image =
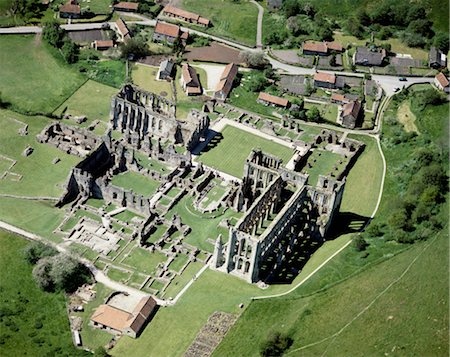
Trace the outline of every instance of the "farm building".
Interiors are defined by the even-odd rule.
[[[216,88],[214,95],[215,98],[221,100],[225,100],[228,96],[232,88],[234,80],[238,72],[238,66],[233,63],[229,63],[225,68],[220,78],[220,80]]]

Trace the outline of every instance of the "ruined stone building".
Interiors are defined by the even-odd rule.
[[[112,98],[110,114],[110,118],[113,129],[123,132],[128,132],[138,133],[140,138],[150,137],[154,139],[163,139],[175,144],[181,144],[185,146],[187,150],[191,150],[196,147],[200,140],[206,133],[209,127],[209,118],[205,113],[194,110],[191,111],[186,119],[180,120],[175,117],[176,111],[175,104],[164,98],[142,90],[132,85],[125,85],[116,96]]]
[[[237,205],[238,209],[247,207],[245,214],[234,227],[230,227],[228,243],[223,245],[220,236],[217,241],[214,252],[212,265],[215,269],[235,275],[242,278],[251,283],[261,280],[261,266],[268,261],[269,256],[275,256],[272,265],[268,271],[275,271],[302,239],[312,239],[322,242],[334,215],[339,209],[345,185],[345,180],[339,181],[320,175],[318,186],[314,187],[307,184],[308,176],[297,172],[286,170],[281,167],[281,160],[255,149],[250,155],[245,165],[242,189]]]

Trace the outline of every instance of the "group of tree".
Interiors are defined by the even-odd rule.
[[[28,21],[34,18],[41,18],[44,8],[40,0],[14,0],[11,4],[10,10],[14,15],[19,16]]]
[[[241,51],[239,55],[239,58],[241,62],[245,63],[246,66],[253,68],[259,69],[263,69],[269,66],[269,63],[263,51]]]
[[[280,356],[291,346],[293,342],[292,338],[286,335],[279,332],[275,332],[270,334],[266,340],[263,343],[260,348],[260,355],[263,357],[271,357]]]
[[[435,33],[432,28],[433,23],[428,16],[429,11],[424,5],[419,2],[412,3],[406,0],[383,0],[374,7],[362,7],[357,10],[355,14],[347,20],[345,28],[351,34],[361,39],[368,37],[371,33],[375,33],[378,38],[384,40],[392,36],[399,36],[402,41],[407,45],[413,47],[424,47],[428,45],[434,45],[440,48],[446,53],[448,50],[448,33],[439,32]]]
[[[56,291],[60,291],[73,292],[80,286],[85,283],[91,281],[92,277],[88,268],[71,257],[63,253],[60,253],[52,247],[39,242],[34,242],[25,248],[25,258],[30,264],[35,265],[33,269],[33,276],[38,286],[42,289],[49,292]]]
[[[56,20],[53,20],[45,23],[42,32],[42,36],[45,41],[53,47],[59,50],[67,63],[71,64],[77,62],[79,53],[79,48],[67,35]]]

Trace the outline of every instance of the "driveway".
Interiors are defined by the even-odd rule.
[[[207,83],[202,83],[203,87],[208,91],[214,91],[218,84],[220,80],[222,74],[225,67],[224,65],[206,64],[199,64],[201,65],[196,65],[193,67],[198,67],[204,69],[207,75]]]

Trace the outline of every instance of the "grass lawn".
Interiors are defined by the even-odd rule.
[[[183,9],[191,11],[209,19],[212,23],[212,27],[206,30],[209,33],[224,37],[230,38],[251,46],[254,46],[256,42],[256,34],[258,10],[256,6],[246,1],[237,2],[229,0],[211,0],[207,2],[203,0],[182,0],[179,5]]]
[[[212,243],[206,242],[208,238],[215,240],[218,235],[218,226],[222,220],[236,216],[237,218],[241,215],[229,209],[222,214],[215,217],[197,212],[193,206],[193,198],[185,196],[165,215],[169,220],[175,213],[180,216],[183,223],[188,225],[193,229],[184,240],[186,242],[193,245],[202,250],[207,251],[212,253],[214,248]]]
[[[156,226],[156,230],[150,235],[146,241],[148,243],[155,243],[161,238],[163,234],[167,231],[168,227],[162,224]]]
[[[149,196],[153,194],[157,189],[160,185],[160,182],[137,173],[128,171],[115,176],[114,176],[111,182],[114,185],[122,187],[128,190],[132,190],[136,193],[145,196]]]
[[[158,71],[158,67],[151,66],[139,64],[132,65],[132,70],[131,75],[133,83],[145,90],[167,98],[167,99],[172,100],[172,96],[173,97],[171,84],[169,82],[156,80],[156,76]]]
[[[47,201],[33,201],[22,199],[1,197],[0,202],[0,214],[1,220],[18,227],[50,239],[54,241],[61,241],[61,239],[52,233],[63,219],[64,215],[64,211],[54,207],[54,203]]]
[[[335,124],[337,119],[338,111],[339,106],[335,104],[328,104],[324,105],[313,103],[306,102],[304,106],[306,110],[307,109],[311,109],[312,107],[316,107],[320,112],[322,118],[326,121],[330,123]]]
[[[126,67],[124,62],[120,60],[101,60],[97,61],[85,60],[80,60],[76,65],[80,70],[84,71],[89,78],[103,84],[119,89],[124,84],[126,77]]]
[[[0,62],[2,66],[0,73],[0,90],[2,94],[2,100],[9,102],[16,108],[24,111],[39,112],[51,112],[65,100],[85,81],[84,77],[71,67],[54,58],[45,44],[30,35],[9,35],[0,37]]]
[[[140,272],[151,275],[155,274],[157,265],[160,263],[164,262],[168,259],[164,254],[157,252],[150,252],[143,249],[139,247],[135,247],[132,251],[121,263],[131,266]]]
[[[179,254],[170,264],[168,268],[178,272],[179,272],[182,267],[187,263],[188,259],[188,257],[187,256],[183,254]]]
[[[48,355],[71,356],[89,356],[90,353],[78,350],[73,346],[68,319],[66,312],[65,298],[63,293],[46,293],[38,288],[32,276],[33,266],[28,264],[25,260],[22,251],[30,242],[19,236],[0,230],[0,244],[2,252],[0,256],[0,279],[1,295],[0,308],[2,315],[0,322],[0,356],[41,356]]]
[[[315,149],[309,157],[307,161],[307,165],[309,163],[313,166],[310,168],[306,167],[302,170],[305,171],[309,174],[308,184],[315,186],[318,181],[319,175],[328,175],[333,172],[336,178],[339,173],[343,171],[344,166],[347,161],[342,155],[337,154],[327,151]],[[335,165],[339,170],[332,170]],[[341,160],[344,164],[337,164]]]
[[[110,266],[107,273],[108,277],[116,281],[124,283],[130,276],[130,273],[119,269],[115,269],[111,267]]]
[[[51,122],[49,119],[40,116],[32,117],[24,116],[10,111],[0,110],[0,124],[2,128],[0,131],[0,154],[17,161],[16,165],[10,171],[23,176],[20,182],[7,177],[0,180],[0,192],[4,193],[28,196],[44,196],[59,197],[63,191],[63,186],[72,167],[76,165],[80,158],[67,154],[56,148],[46,144],[41,144],[36,141],[36,136],[45,126]],[[22,156],[22,153],[28,145],[34,148],[33,153],[27,157]],[[24,136],[20,136],[17,131],[28,123],[28,135]],[[56,164],[52,164],[52,160],[56,157],[61,158],[60,162]],[[18,123],[16,120],[23,123]]]
[[[237,177],[241,177],[243,170],[245,161],[253,148],[259,148],[268,153],[276,156],[282,159],[285,165],[293,154],[292,149],[277,143],[231,126],[226,126],[221,133],[223,137],[214,142],[214,138],[198,159],[206,165],[217,169]]]
[[[184,287],[204,265],[201,263],[195,262],[191,262],[186,268],[181,275],[175,277],[168,286],[164,292],[164,298],[175,298],[176,296]]]
[[[215,186],[207,193],[206,198],[201,201],[202,208],[206,208],[211,203],[218,201],[225,193],[226,189],[219,184]]]
[[[103,199],[90,198],[86,201],[86,205],[96,208],[100,208],[104,206],[105,202]]]
[[[214,356],[258,356],[259,346],[267,337],[270,332],[277,331],[289,334],[294,341],[290,350],[294,356],[314,356],[326,354],[332,356],[344,355],[379,356],[391,352],[394,346],[405,355],[425,355],[444,356],[448,354],[448,266],[448,241],[443,235],[432,242],[431,246],[424,251],[429,242],[421,243],[387,261],[374,266],[334,287],[315,295],[295,298],[291,297],[254,301],[235,325],[215,352]],[[406,332],[404,326],[409,326]]]
[[[125,210],[121,212],[115,215],[114,214],[114,218],[124,222],[131,222],[131,220],[135,217],[141,217],[141,218],[143,217],[139,215],[132,212],[128,210]]]
[[[88,7],[90,11],[96,14],[109,14],[112,10],[113,9],[109,6],[111,5],[111,0],[90,0],[90,1],[87,5],[84,1],[80,2],[81,8],[86,8]]]
[[[169,169],[164,162],[152,159],[145,155],[139,152],[135,152],[135,157],[136,159],[139,163],[141,165],[145,168],[149,169],[149,170],[158,172],[162,174],[166,174],[170,171]]]
[[[351,136],[349,137],[363,142],[367,145],[358,159],[347,177],[341,208],[341,212],[352,212],[369,218],[375,207],[378,197],[381,182],[383,166],[382,159],[375,140],[366,136]]]
[[[86,127],[95,120],[99,119],[106,122],[109,120],[109,116],[111,101],[111,97],[117,93],[117,89],[97,82],[92,80],[89,80],[82,86],[66,101],[55,111],[55,114],[70,114],[76,116],[85,115],[89,119],[80,126]],[[69,120],[65,122],[74,126],[74,121]]]

